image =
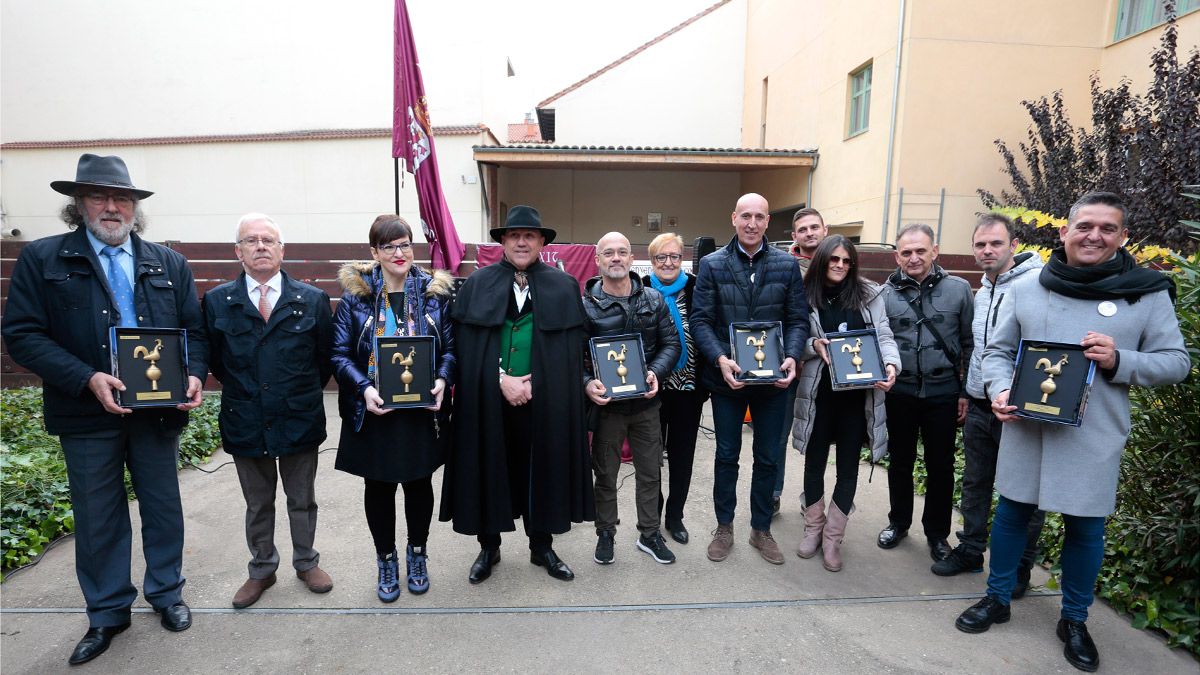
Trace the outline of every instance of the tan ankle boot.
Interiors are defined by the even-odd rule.
[[[826,525],[825,506],[823,498],[803,509],[805,529],[802,541],[797,551],[798,556],[805,559],[813,557],[821,546],[822,534],[823,530]]]
[[[840,550],[849,516],[841,512],[836,503],[830,503],[827,520],[822,536],[823,563],[825,568],[832,572],[840,571],[842,567],[842,559]]]

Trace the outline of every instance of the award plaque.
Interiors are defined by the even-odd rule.
[[[383,402],[382,408],[391,409],[427,407],[433,405],[435,400],[431,391],[436,380],[434,362],[435,336],[375,336],[373,345],[375,360],[375,386]]]
[[[876,329],[866,329],[840,332],[832,332],[825,335],[829,342],[828,348],[831,364],[828,368],[833,391],[872,387],[874,383],[888,380],[878,343]]]
[[[125,385],[125,391],[115,391],[117,405],[124,408],[172,407],[188,401],[187,344],[186,329],[139,327],[114,327],[108,331],[113,375]]]
[[[646,381],[647,375],[643,348],[640,334],[625,334],[621,335],[590,338],[589,343],[594,375],[605,386],[607,396],[612,400],[641,397],[649,390]]]
[[[781,322],[735,322],[730,324],[731,355],[742,371],[736,378],[747,384],[767,384],[783,378],[780,366],[783,359],[783,331]]]
[[[1021,340],[1015,362],[1015,370],[1008,403],[1017,406],[1014,415],[1035,420],[1073,426],[1080,426],[1096,368],[1095,362],[1085,357],[1083,346],[1075,344]]]

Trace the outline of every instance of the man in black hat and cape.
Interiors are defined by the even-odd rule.
[[[452,520],[455,532],[477,535],[481,550],[469,573],[469,581],[475,585],[487,579],[500,559],[501,533],[515,531],[514,519],[522,516],[533,564],[545,567],[551,577],[569,582],[575,575],[552,549],[553,535],[567,532],[573,523],[594,520],[582,382],[585,316],[578,284],[573,277],[541,262],[540,250],[555,238],[555,230],[542,226],[538,210],[528,206],[513,206],[503,227],[491,229],[491,236],[505,248],[502,261],[475,271],[462,286],[452,308],[461,376],[455,395],[453,446],[445,466],[440,520]]]
[[[12,358],[42,378],[45,427],[48,433],[59,436],[67,467],[75,524],[76,574],[86,602],[90,627],[68,661],[73,665],[88,661],[105,652],[114,636],[130,626],[131,606],[138,596],[130,577],[132,531],[122,473],[128,468],[139,504],[146,569],[142,591],[169,631],[182,631],[191,626],[191,613],[181,596],[184,525],[176,468],[180,434],[188,419],[187,411],[199,405],[206,375],[207,349],[200,306],[192,275],[183,255],[139,237],[145,222],[138,202],[154,193],[134,187],[121,157],[85,154],[79,159],[76,181],[52,181],[51,188],[72,198],[61,213],[71,232],[38,239],[24,247],[14,267],[2,332]],[[127,389],[112,373],[108,330],[112,327],[186,328],[188,340],[187,401],[175,407],[132,409],[121,407],[113,392]]]

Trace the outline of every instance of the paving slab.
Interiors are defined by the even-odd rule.
[[[231,458],[220,451],[202,471],[189,469],[180,474],[185,513],[185,598],[195,612],[193,628],[179,635],[164,631],[144,600],[136,603],[132,629],[116,638],[109,652],[79,670],[131,673],[249,672],[361,672],[366,670],[576,672],[650,671],[713,672],[1075,672],[1064,660],[1054,631],[1060,597],[1040,586],[1014,605],[1013,620],[982,635],[966,635],[953,628],[954,617],[983,594],[985,574],[936,577],[918,525],[898,548],[886,552],[873,544],[888,510],[886,472],[861,466],[859,489],[844,546],[845,568],[837,574],[824,570],[818,557],[805,561],[793,555],[804,530],[799,500],[803,461],[791,452],[782,512],[771,527],[787,558],[783,566],[768,565],[749,545],[750,430],[746,428],[733,553],[724,563],[709,562],[704,553],[712,527],[712,433],[701,433],[685,522],[693,537],[686,547],[668,541],[679,560],[662,566],[637,549],[632,468],[624,465],[615,564],[602,567],[591,561],[596,535],[587,523],[555,538],[555,549],[577,572],[575,582],[559,582],[528,562],[527,542],[521,534],[506,534],[500,562],[489,581],[474,587],[465,578],[479,546],[436,520],[429,536],[431,591],[418,597],[404,591],[396,603],[383,604],[376,599],[374,552],[362,509],[362,480],[333,469],[339,428],[334,397],[326,396],[330,435],[318,472],[319,525],[316,546],[336,586],[329,594],[311,594],[291,572],[284,497],[278,494],[276,538],[284,563],[277,582],[252,609],[232,610],[229,600],[245,578],[248,555],[243,536],[244,504]],[[87,624],[75,575],[73,539],[67,538],[50,550],[38,565],[14,575],[0,587],[0,668],[5,674],[59,672]],[[1101,650],[1104,672],[1198,673],[1197,662],[1183,650],[1168,650],[1159,636],[1136,629],[1101,602],[1095,605],[1088,625]],[[138,587],[143,570],[139,540],[135,537],[133,580]],[[1045,584],[1046,572],[1036,569],[1034,584]],[[129,505],[137,528],[137,504]]]

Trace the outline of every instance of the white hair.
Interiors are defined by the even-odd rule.
[[[255,222],[263,221],[268,223],[275,229],[279,236],[279,241],[281,245],[284,243],[281,227],[269,216],[263,213],[251,212],[241,216],[236,226],[234,243],[238,243],[241,233],[241,229],[244,225]]]

